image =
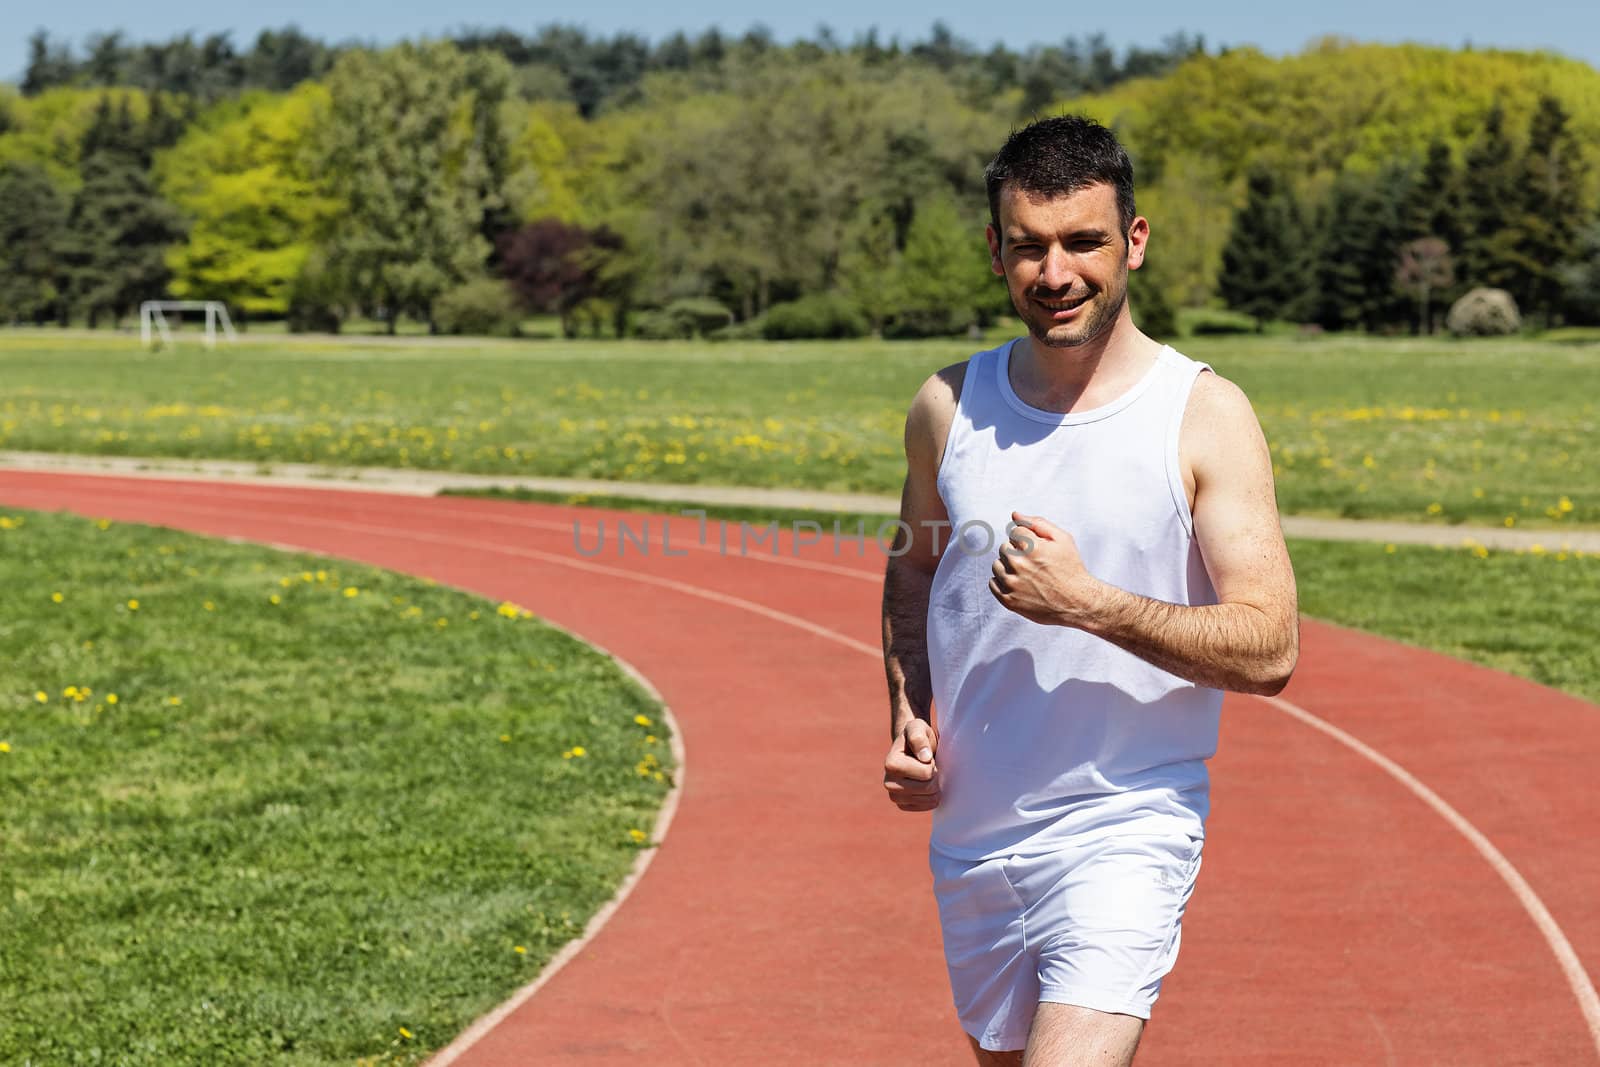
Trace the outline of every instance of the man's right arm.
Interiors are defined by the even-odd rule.
[[[926,621],[932,582],[943,548],[949,541],[948,515],[937,487],[938,468],[955,411],[966,364],[957,364],[932,375],[919,390],[907,415],[905,434],[907,475],[902,494],[900,533],[886,567],[882,615],[883,644],[890,703],[891,749],[885,763],[885,787],[891,799],[904,810],[929,810],[939,802],[936,769],[937,731],[933,719],[932,689],[926,641]]]

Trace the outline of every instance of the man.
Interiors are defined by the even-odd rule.
[[[885,764],[885,790],[901,810],[934,812],[929,852],[955,1005],[981,1064],[1071,1065],[1129,1064],[1163,978],[1176,960],[1181,919],[1198,871],[1209,799],[1205,760],[1215,753],[1222,689],[1271,694],[1285,686],[1298,657],[1295,586],[1277,515],[1268,449],[1248,401],[1236,386],[1137,330],[1126,302],[1128,272],[1143,264],[1150,227],[1135,211],[1130,160],[1110,132],[1085,119],[1061,116],[1016,131],[987,168],[990,254],[1028,335],[929,377],[908,410],[901,541],[886,570],[883,621],[893,743]]]

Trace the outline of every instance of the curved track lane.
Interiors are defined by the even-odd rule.
[[[484,500],[0,472],[0,502],[270,542],[395,568],[521,604],[628,659],[654,682],[678,717],[690,769],[670,835],[634,893],[572,963],[454,1062],[472,1065],[551,1063],[969,1063],[951,1014],[925,863],[926,823],[892,810],[877,783],[885,740],[876,626],[882,557],[829,543],[761,557],[719,552],[715,523],[703,548],[692,520],[673,521],[672,558],[662,555],[661,519],[650,519],[650,555],[618,550],[617,521],[640,532],[642,516]],[[1284,698],[1399,764],[1489,841],[1549,915],[1545,930],[1472,839],[1367,754],[1265,700],[1229,697],[1214,782],[1205,872],[1185,924],[1185,949],[1145,1038],[1140,1065],[1317,1063],[1600,1064],[1600,1009],[1590,1000],[1600,955],[1600,850],[1593,847],[1600,797],[1589,785],[1600,750],[1600,708],[1518,679],[1352,631],[1306,622],[1300,671]]]

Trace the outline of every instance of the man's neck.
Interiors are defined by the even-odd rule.
[[[1151,366],[1162,346],[1138,331],[1125,308],[1107,331],[1087,344],[1069,347],[1047,346],[1029,334],[1015,346],[1009,369],[1012,387],[1023,400],[1041,409],[1065,413],[1099,407],[1133,386]]]

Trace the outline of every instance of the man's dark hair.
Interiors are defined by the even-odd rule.
[[[1040,120],[1013,132],[984,172],[992,224],[1000,232],[999,205],[1002,188],[1008,184],[1025,193],[1045,197],[1065,196],[1101,182],[1114,186],[1122,231],[1126,235],[1136,215],[1132,164],[1127,153],[1111,131],[1084,116],[1067,115]]]

